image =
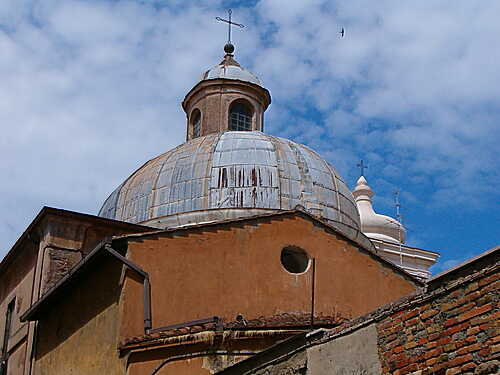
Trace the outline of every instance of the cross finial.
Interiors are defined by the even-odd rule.
[[[367,169],[368,167],[368,165],[365,165],[363,160],[361,160],[360,163],[357,164],[357,167],[359,167],[361,171],[361,172],[360,176],[364,176],[364,169]]]
[[[400,210],[401,206],[400,201],[400,191],[398,188],[394,193],[394,202],[396,210],[396,219],[401,222],[401,215]]]
[[[228,40],[226,45],[224,49],[226,53],[230,54],[234,51],[234,47],[231,42],[231,26],[233,25],[242,28],[246,27],[242,24],[232,22],[232,10],[228,8],[228,20],[224,19],[220,17],[216,17],[216,20],[223,22],[228,24]]]

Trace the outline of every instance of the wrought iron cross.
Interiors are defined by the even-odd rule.
[[[216,20],[223,22],[228,24],[228,43],[231,43],[231,26],[233,25],[242,28],[246,27],[242,24],[240,24],[232,22],[231,18],[232,14],[232,10],[230,9],[228,9],[228,20],[224,19],[220,17],[216,17]]]
[[[360,163],[357,164],[357,168],[358,166],[361,170],[361,172],[360,176],[364,176],[364,169],[367,169],[368,167],[368,165],[365,165],[363,160],[361,160]]]
[[[400,193],[399,189],[394,192],[394,200],[396,211],[396,218],[400,223],[401,221],[401,215],[400,210],[401,206],[399,196],[400,198]]]

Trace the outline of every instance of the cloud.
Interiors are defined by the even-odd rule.
[[[353,182],[357,174],[356,164],[361,157],[370,165],[366,176],[376,190],[381,209],[390,211],[392,191],[398,187],[406,191],[408,211],[447,209],[459,202],[462,210],[483,209],[489,202],[498,201],[498,192],[492,188],[498,178],[496,146],[499,141],[500,100],[497,37],[500,27],[496,19],[500,6],[496,1],[468,2],[444,1],[429,3],[298,1],[269,0],[235,5],[234,18],[248,26],[242,31],[234,30],[237,60],[258,74],[274,98],[266,117],[266,129],[273,134],[292,138],[317,150],[337,168],[347,181]],[[107,1],[3,0],[0,4],[0,84],[0,172],[5,178],[0,187],[2,219],[0,256],[4,254],[43,204],[96,214],[104,198],[140,164],[184,141],[185,118],[179,103],[201,73],[220,60],[227,30],[214,19],[224,13],[222,1]],[[339,38],[340,27],[346,27],[346,38]]]
[[[285,106],[315,106],[325,118],[322,125],[331,129],[331,140],[335,146],[351,144],[361,155],[371,153],[382,157],[372,168],[389,172],[386,177],[395,177],[396,162],[404,167],[404,172],[412,177],[442,173],[455,182],[454,195],[461,196],[480,174],[490,182],[497,174],[494,145],[500,137],[498,124],[499,114],[498,100],[500,93],[496,83],[500,77],[500,71],[494,66],[500,52],[491,48],[500,29],[492,17],[500,8],[496,2],[462,3],[441,2],[434,4],[412,4],[384,2],[369,7],[363,2],[336,3],[336,8],[326,11],[328,2],[316,2],[312,5],[293,1],[284,12],[278,12],[279,1],[268,1],[259,3],[260,18],[278,26],[273,38],[273,46],[260,52],[257,65],[272,84],[278,87],[281,103],[285,102]],[[346,38],[338,39],[339,24],[346,25]],[[434,181],[439,187],[445,181]],[[300,98],[299,92],[308,93]],[[271,72],[265,67],[273,65]],[[382,165],[392,164],[392,169]],[[291,74],[295,78],[289,83]]]

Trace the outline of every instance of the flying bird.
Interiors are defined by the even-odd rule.
[[[339,33],[341,34],[341,38],[343,38],[345,34],[345,29],[342,27],[341,31]]]

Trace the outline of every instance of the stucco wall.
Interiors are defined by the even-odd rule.
[[[70,292],[62,296],[59,301],[39,322],[39,339],[37,345],[35,371],[36,375],[97,374],[125,374],[125,365],[118,355],[117,349],[118,301],[120,290],[119,286],[122,269],[121,263],[107,255],[103,255],[102,262],[91,272],[87,272]]]
[[[148,228],[125,224],[67,211],[48,208],[44,208],[29,229],[29,234],[25,234],[4,259],[1,264],[0,279],[0,349],[3,344],[7,305],[15,298],[15,306],[8,346],[9,358],[9,374],[17,375],[30,373],[32,345],[36,323],[21,323],[19,318],[38,298],[61,278],[67,274],[71,268],[99,242],[107,235],[118,234],[131,231],[135,232],[148,230]]]
[[[23,342],[11,350],[10,356],[8,364],[7,373],[6,375],[14,375],[23,374],[25,369],[26,353],[27,347],[27,343]]]
[[[160,358],[153,356],[141,358],[138,362],[131,363],[128,367],[127,375],[149,375],[153,374],[158,375],[178,375],[182,374],[197,375],[208,375],[212,374],[204,365],[204,357],[200,357],[188,358],[184,360],[170,361],[172,362],[165,363],[166,358]],[[180,356],[183,352],[178,352]]]
[[[87,218],[71,218],[53,215],[45,218],[43,230],[45,234],[41,245],[43,258],[42,277],[42,295],[52,287],[63,277],[85,256],[101,241],[107,236],[118,235],[132,231],[137,232],[138,228],[126,228],[120,227],[112,222],[106,224],[93,222]]]
[[[324,344],[311,347],[307,351],[307,375],[376,375],[381,374],[381,365],[378,357],[377,342],[377,332],[376,325],[373,324],[364,328],[357,330],[353,334],[342,337]]]
[[[315,314],[348,318],[358,316],[384,304],[415,291],[415,285],[369,255],[334,234],[326,231],[309,220],[297,216],[275,219],[263,219],[244,225],[240,224],[203,230],[194,230],[173,236],[155,237],[129,243],[128,257],[139,265],[150,274],[152,302],[153,326],[158,327],[212,316],[216,315],[230,321],[240,314],[249,319],[289,312],[307,313],[311,311],[312,279],[311,266],[304,274],[296,275],[288,273],[281,265],[280,257],[282,248],[288,245],[298,246],[306,250],[316,261]],[[124,318],[121,333],[122,338],[143,334],[142,317],[142,288],[136,281],[128,280],[125,285],[123,298]]]
[[[127,375],[178,375],[182,374],[195,375],[207,375],[216,373],[221,370],[247,358],[274,344],[279,340],[276,336],[264,335],[259,338],[253,337],[244,341],[240,335],[237,340],[233,335],[221,335],[217,337],[215,333],[208,342],[188,343],[184,345],[169,345],[168,341],[155,348],[139,349],[128,354]]]
[[[278,357],[270,364],[266,366],[256,368],[248,373],[256,375],[374,375],[381,375],[381,365],[378,357],[377,342],[377,332],[376,325],[374,324],[360,329],[348,335],[340,337],[335,340],[326,342],[322,344],[318,344],[305,348],[294,353],[293,351],[287,356]]]
[[[251,374],[256,375],[307,375],[307,358],[306,351],[301,351],[289,357],[285,360],[276,362],[272,364],[256,370],[251,372]]]
[[[37,256],[36,247],[33,243],[28,243],[20,251],[19,255],[13,262],[9,268],[0,277],[0,351],[3,346],[6,318],[7,306],[15,299],[15,304],[13,314],[11,320],[11,325],[7,348],[9,354],[8,367],[8,374],[16,375],[24,373],[26,354],[26,340],[30,323],[21,323],[19,318],[30,306],[32,295],[33,280]]]
[[[284,342],[279,350],[275,349],[267,356],[260,354],[247,362],[245,369],[251,369],[248,374],[280,375],[285,374],[321,375],[326,374],[441,375],[483,375],[498,374],[500,370],[500,336],[499,325],[500,307],[500,255],[498,248],[457,269],[430,280],[424,293],[395,302],[329,331],[315,342],[296,348]],[[296,372],[296,356],[308,354],[303,372]],[[261,368],[259,358],[266,358],[267,367]],[[222,373],[238,373],[238,366]]]
[[[179,375],[183,374],[192,375],[210,375],[240,360],[249,356],[237,356],[211,355],[204,349],[204,353],[199,355],[195,352],[191,357],[187,352],[193,351],[185,348],[180,348],[166,355],[163,353],[150,353],[146,352],[135,356],[135,361],[129,364],[127,370],[127,375]],[[176,356],[181,357],[187,355],[184,359],[176,359]]]

